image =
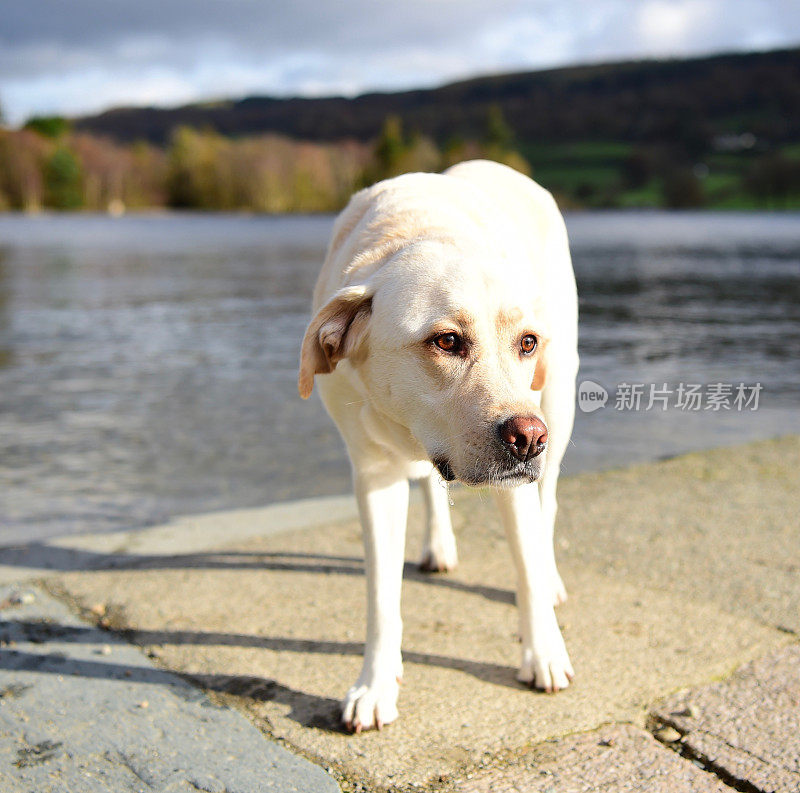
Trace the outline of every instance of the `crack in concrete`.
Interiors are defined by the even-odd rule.
[[[690,760],[695,760],[700,763],[703,770],[715,776],[725,785],[741,793],[765,793],[762,789],[750,782],[735,775],[703,753],[685,744],[681,744],[681,750],[677,751],[679,755]]]
[[[670,749],[679,756],[691,762],[695,762],[703,771],[714,776],[727,786],[741,793],[765,793],[762,789],[745,779],[740,778],[697,749],[685,743],[684,739],[691,734],[686,732],[673,720],[659,717],[652,719],[648,728],[652,734],[661,726],[666,725],[672,727],[681,734],[681,740],[671,743],[662,743],[666,748]],[[735,751],[742,751],[769,765],[765,760],[751,753],[734,746],[724,739],[706,730],[696,730],[712,737],[727,745]]]

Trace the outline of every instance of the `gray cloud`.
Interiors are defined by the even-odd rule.
[[[260,0],[34,0],[5,3],[0,31],[0,101],[13,122],[35,112],[85,113],[113,104],[172,104],[200,98],[250,93],[315,94],[428,85],[480,73],[629,57],[681,55],[729,49],[762,49],[800,42],[800,5],[794,0],[406,0],[402,5],[389,0],[296,0],[290,3]]]

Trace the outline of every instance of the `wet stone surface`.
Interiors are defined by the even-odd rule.
[[[0,790],[7,793],[79,791],[83,793],[126,793],[155,790],[166,793],[206,791],[210,793],[252,793],[256,791],[337,791],[337,784],[323,770],[270,742],[239,714],[213,704],[203,693],[174,675],[156,668],[139,650],[79,621],[61,604],[39,591],[27,589],[30,597],[15,603],[15,591],[0,587]]]

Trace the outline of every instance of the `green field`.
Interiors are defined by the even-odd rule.
[[[608,141],[521,144],[516,147],[530,164],[532,176],[541,184],[556,195],[564,206],[638,208],[666,206],[685,207],[699,206],[722,209],[797,209],[800,205],[800,143],[788,145],[768,152],[762,150],[716,151],[698,155],[693,163],[678,159],[663,146],[660,150],[640,148],[630,143]]]

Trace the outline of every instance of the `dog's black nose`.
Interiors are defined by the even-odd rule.
[[[547,429],[543,422],[538,417],[532,416],[515,416],[508,419],[498,426],[498,431],[501,440],[511,454],[519,461],[526,462],[544,451],[548,436]]]

